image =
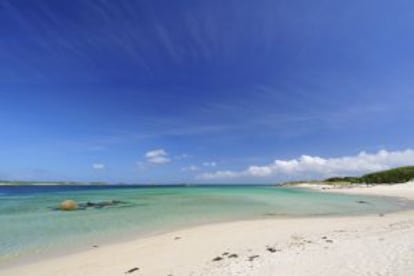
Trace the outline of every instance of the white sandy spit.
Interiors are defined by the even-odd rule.
[[[414,210],[384,215],[376,214],[351,217],[271,219],[263,220],[232,222],[195,227],[166,234],[109,245],[104,245],[69,255],[52,258],[0,270],[0,275],[140,275],[184,276],[189,275],[283,275],[400,275],[414,275]],[[414,200],[414,183],[388,186],[361,187],[335,190],[335,192],[360,193],[375,195],[390,195]],[[314,188],[321,190],[322,186],[310,185]]]

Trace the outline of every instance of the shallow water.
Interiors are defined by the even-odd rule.
[[[219,221],[264,218],[283,216],[307,216],[352,215],[371,213],[383,213],[395,211],[408,207],[408,203],[397,199],[315,192],[310,190],[294,188],[262,186],[199,186],[187,187],[183,186],[161,187],[117,186],[0,186],[0,264],[5,261],[64,248],[79,248],[108,240],[112,240],[130,235],[143,235],[160,232],[187,226]],[[68,212],[57,211],[52,209],[65,199],[72,199],[78,202],[117,200],[122,200],[124,204],[99,209],[91,208],[83,210]],[[356,203],[361,200],[368,203]]]

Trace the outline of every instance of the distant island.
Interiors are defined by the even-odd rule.
[[[0,186],[15,186],[22,185],[20,186],[29,185],[33,185],[44,186],[51,185],[49,186],[56,185],[108,185],[108,183],[104,182],[87,182],[67,181],[24,181],[4,180],[0,180]]]
[[[414,166],[403,166],[405,167],[400,167],[382,171],[366,174],[359,177],[353,176],[337,177],[333,177],[323,180],[296,181],[285,182],[280,185],[294,185],[304,183],[317,183],[337,185],[362,184],[391,184],[404,183],[409,181],[414,180]]]
[[[367,174],[360,176],[331,177],[323,180],[309,180],[291,181],[275,184],[278,186],[285,186],[296,185],[304,183],[326,184],[339,185],[364,184],[392,184],[403,183],[414,180],[414,166],[404,166]],[[13,185],[37,185],[42,186],[51,185],[109,185],[109,183],[100,181],[90,182],[68,181],[22,181],[0,180],[0,186]],[[117,183],[120,185],[128,185],[124,183]],[[181,185],[186,186],[189,184],[178,184]]]

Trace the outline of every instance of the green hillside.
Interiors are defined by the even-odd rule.
[[[369,184],[374,183],[386,183],[390,184],[395,183],[402,183],[407,182],[414,179],[414,166],[406,166],[373,173],[366,174],[360,177],[334,177],[326,179],[325,182],[340,182],[361,183],[365,183]]]

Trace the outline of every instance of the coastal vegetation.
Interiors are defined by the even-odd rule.
[[[362,183],[369,184],[382,183],[386,184],[401,183],[407,182],[414,179],[414,166],[408,166],[404,167],[400,167],[382,171],[366,174],[359,177],[336,177],[328,178],[322,182],[333,183],[341,182],[350,183]]]
[[[391,184],[404,183],[409,181],[414,180],[414,166],[404,166],[386,170],[370,173],[360,176],[331,177],[324,180],[311,180],[291,181],[282,183],[279,185],[285,186],[296,185],[305,183],[314,184],[328,184],[335,185],[370,184]]]

